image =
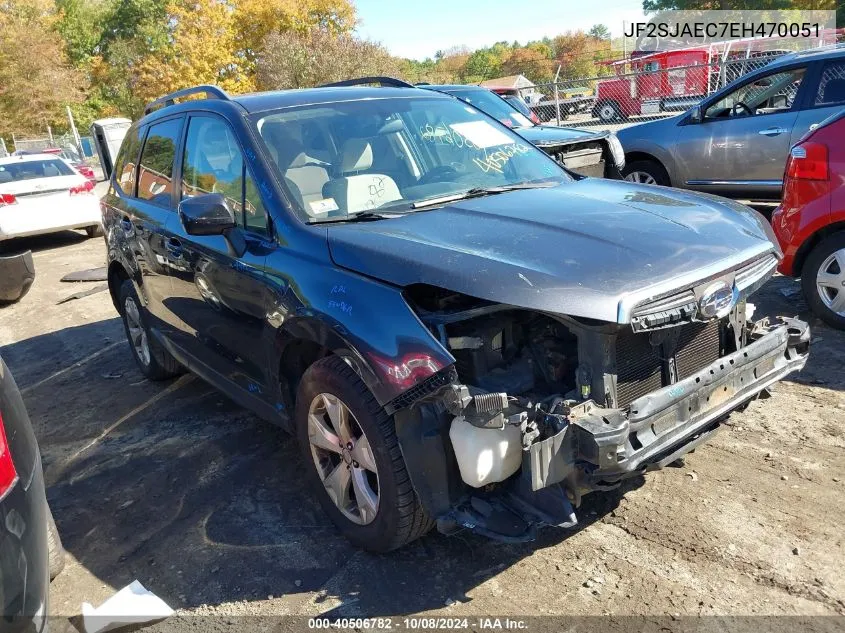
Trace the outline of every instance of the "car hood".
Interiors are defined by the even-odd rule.
[[[333,225],[326,228],[331,255],[337,265],[400,286],[423,283],[499,303],[586,318],[625,322],[621,308],[697,282],[770,251],[779,252],[770,227],[763,217],[745,206],[716,197],[605,179],[586,179],[550,188],[516,191],[469,200],[392,219]]]
[[[676,129],[680,120],[688,114],[685,112],[677,115],[656,120],[637,124],[626,127],[616,131],[616,136],[622,144],[627,152],[632,141],[642,139],[647,140],[662,139],[664,131]]]
[[[533,127],[525,127],[514,129],[515,132],[533,144],[541,147],[546,146],[559,145],[590,140],[604,139],[608,133],[596,133],[577,129],[538,125]]]

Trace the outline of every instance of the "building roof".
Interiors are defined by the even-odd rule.
[[[535,84],[521,74],[517,75],[513,75],[483,81],[478,85],[489,88],[512,88],[510,89],[533,87]]]

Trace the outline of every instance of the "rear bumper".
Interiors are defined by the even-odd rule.
[[[671,463],[707,439],[726,415],[793,371],[800,370],[807,361],[810,335],[809,326],[798,319],[785,319],[773,325],[758,323],[752,335],[752,341],[739,351],[722,358],[688,378],[634,400],[627,412],[588,406],[574,418],[568,427],[555,436],[534,445],[526,456],[533,490],[567,480],[571,489],[583,493],[605,488],[625,478]]]

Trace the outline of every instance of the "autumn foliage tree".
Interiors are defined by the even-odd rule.
[[[303,34],[294,32],[276,32],[268,35],[263,46],[263,53],[258,59],[256,65],[258,87],[264,89],[303,88],[354,77],[379,75],[398,76],[403,75],[403,63],[378,44],[356,38],[346,33],[334,34],[322,27],[313,29]]]
[[[82,101],[81,77],[68,63],[61,40],[52,33],[57,17],[55,4],[48,0],[3,0],[0,4],[0,136],[34,132],[44,133],[48,124],[60,124],[64,117],[63,106]]]

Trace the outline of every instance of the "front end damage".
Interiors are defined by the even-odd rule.
[[[809,346],[809,327],[797,319],[749,321],[753,308],[742,295],[724,312],[706,320],[698,303],[684,305],[685,293],[662,299],[632,313],[631,323],[607,323],[525,310],[474,299],[425,286],[407,289],[406,297],[424,323],[456,359],[455,364],[435,374],[387,406],[395,418],[400,445],[417,494],[444,533],[466,528],[503,541],[531,540],[542,526],[571,527],[577,523],[577,509],[585,493],[617,487],[623,480],[669,464],[705,441],[731,412],[768,393],[766,388],[806,364]]]

